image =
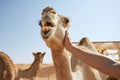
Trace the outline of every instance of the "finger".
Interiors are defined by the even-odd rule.
[[[64,38],[66,39],[68,35],[68,31],[65,32],[65,37]]]
[[[65,34],[63,42],[65,45],[65,41],[67,36],[67,31],[66,29]]]
[[[65,37],[68,33],[68,32],[66,29],[65,33]]]
[[[68,31],[66,33],[66,37],[70,39],[70,35]]]

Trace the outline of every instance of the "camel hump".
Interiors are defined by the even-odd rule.
[[[3,52],[0,51],[0,80],[14,80],[16,72],[15,73],[15,68],[13,63],[9,56]]]
[[[97,52],[97,50],[93,44],[88,37],[85,37],[81,39],[78,45],[80,46],[80,45],[85,47],[89,50],[94,51],[92,52]]]
[[[85,49],[85,50],[89,50],[95,52],[97,52],[97,50],[93,44],[88,37],[83,37],[77,45],[76,47],[80,48],[78,47]],[[78,70],[78,66],[79,66],[83,65],[81,61],[79,59],[72,55],[71,58],[71,63],[72,71],[75,72]]]

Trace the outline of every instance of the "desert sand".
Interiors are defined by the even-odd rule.
[[[40,66],[40,70],[38,72],[37,78],[35,79],[39,80],[37,79],[42,80],[56,80],[55,72],[54,67],[54,65],[52,64],[43,64]],[[16,67],[23,70],[29,68],[31,64],[16,64]]]

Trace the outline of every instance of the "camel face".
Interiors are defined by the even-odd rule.
[[[37,53],[33,53],[35,60],[40,60],[41,64],[43,62],[43,58],[45,54],[45,51],[44,53],[38,52]]]
[[[65,34],[66,29],[68,29],[69,25],[69,19],[68,18],[57,14],[55,10],[51,7],[46,7],[44,10],[43,8],[41,20],[39,23],[39,24],[41,27],[41,33],[42,37],[46,43],[48,47],[52,48],[53,49],[60,49],[64,47],[63,45],[63,41]]]

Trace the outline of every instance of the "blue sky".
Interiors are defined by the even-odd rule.
[[[82,37],[89,37],[91,41],[120,41],[120,0],[0,0],[0,51],[2,51],[6,53],[10,56],[14,63],[29,63],[33,62],[33,57],[32,52],[36,52],[40,51],[42,52],[46,52],[46,57],[45,55],[44,62],[47,63],[52,63],[51,53],[50,50],[42,39],[40,33],[40,28],[38,24],[39,21],[41,17],[41,13],[44,8],[48,6],[51,6],[55,8],[58,14],[60,14],[69,17],[69,18],[71,22],[71,26],[69,30],[71,37],[73,42],[79,41]]]

